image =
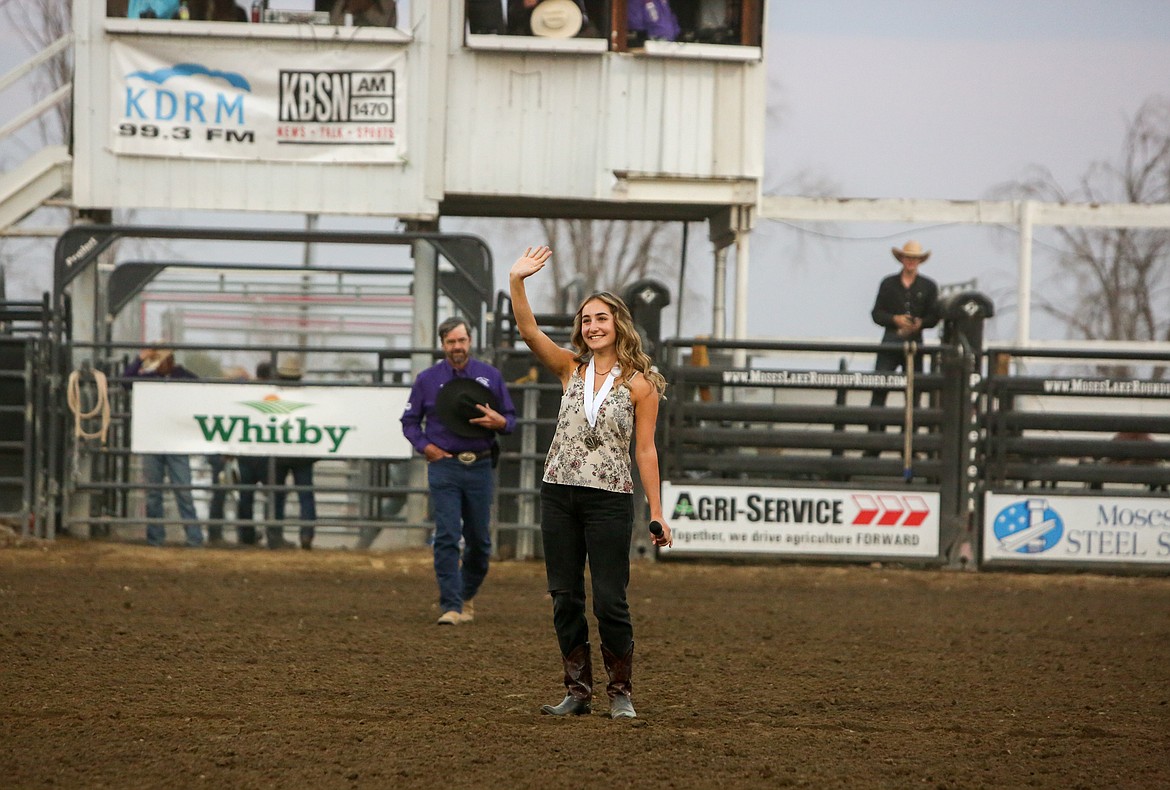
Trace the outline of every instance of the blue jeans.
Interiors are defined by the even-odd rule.
[[[633,631],[626,594],[630,572],[629,556],[633,525],[633,495],[587,487],[544,483],[541,488],[541,529],[549,593],[552,597],[554,626],[562,655],[567,656],[576,648],[590,640],[586,614],[585,568],[588,561],[592,586],[593,610],[602,644],[616,656],[626,656],[633,644]]]
[[[310,489],[313,484],[313,465],[316,459],[302,458],[277,458],[275,464],[275,477],[276,485],[284,486],[288,473],[292,474],[294,486],[310,488],[296,492],[299,503],[301,521],[316,521],[315,493]],[[285,506],[288,492],[278,489],[273,492],[273,503],[274,519],[283,521],[285,517]],[[299,536],[302,542],[311,542],[315,533],[315,527],[302,525],[299,532]],[[277,526],[276,535],[282,537],[283,529]],[[269,534],[273,535],[273,530],[269,529]]]
[[[165,476],[176,487],[173,491],[186,534],[186,545],[199,547],[203,542],[203,535],[198,523],[191,490],[191,473],[188,455],[171,454],[144,454],[143,459],[144,482],[151,485],[162,485]],[[163,546],[166,537],[165,526],[157,522],[164,517],[163,492],[159,487],[146,490],[146,513],[148,521],[146,532],[147,541],[150,545]]]
[[[494,482],[490,458],[467,465],[454,458],[445,458],[428,464],[428,481],[435,528],[433,552],[434,566],[442,611],[462,611],[462,604],[476,595],[487,574],[491,551],[490,514]],[[461,559],[460,538],[465,542]]]

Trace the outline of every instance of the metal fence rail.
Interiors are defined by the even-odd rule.
[[[1043,350],[1006,347],[989,349],[1003,370],[991,370],[985,385],[989,403],[986,419],[986,484],[989,490],[1035,487],[1075,491],[1102,491],[1121,496],[1164,491],[1170,486],[1170,440],[1158,436],[1170,436],[1170,380],[1138,375],[1138,369],[1167,364],[1167,357],[1161,353]],[[1049,376],[1021,375],[1010,371],[1011,364],[1038,360],[1057,365]],[[1061,372],[1060,365],[1077,368],[1078,373]]]

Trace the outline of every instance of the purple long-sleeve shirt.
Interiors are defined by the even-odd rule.
[[[422,453],[428,444],[433,444],[452,454],[468,451],[479,452],[489,449],[493,443],[493,438],[465,438],[452,433],[434,415],[436,400],[441,388],[455,378],[468,378],[476,380],[492,391],[500,405],[498,411],[506,419],[506,427],[499,433],[508,434],[514,430],[516,419],[515,410],[501,373],[495,367],[472,357],[463,369],[457,370],[445,359],[419,373],[414,382],[406,408],[401,419],[404,436],[418,452]]]

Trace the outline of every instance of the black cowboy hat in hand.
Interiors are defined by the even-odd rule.
[[[470,423],[469,420],[485,416],[477,405],[486,405],[495,410],[499,411],[499,402],[493,392],[481,383],[473,379],[456,378],[451,380],[440,389],[435,402],[435,415],[449,431],[462,438],[494,438],[495,432],[491,429]]]

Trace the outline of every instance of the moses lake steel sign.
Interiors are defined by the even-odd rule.
[[[983,549],[983,560],[1006,560],[1039,564],[1066,562],[1170,564],[1170,499],[1164,497],[1062,496],[1039,490],[1011,494],[991,493],[985,494]]]
[[[409,458],[413,450],[402,434],[400,421],[410,391],[403,387],[347,387],[279,386],[269,383],[228,384],[136,381],[132,390],[131,451],[138,453],[224,454],[248,456],[280,456],[326,458]]]

